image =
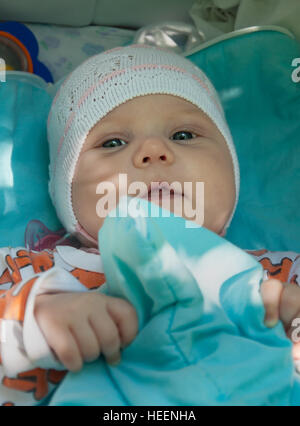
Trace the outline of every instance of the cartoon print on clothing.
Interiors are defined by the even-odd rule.
[[[21,248],[9,248],[0,248],[0,325],[2,320],[15,321],[22,325],[24,321],[27,299],[32,288],[38,277],[33,275],[45,272],[51,268],[57,263],[69,272],[89,290],[95,289],[102,285],[105,281],[105,277],[103,272],[98,272],[81,269],[65,263],[59,256],[56,250],[45,250],[38,252]],[[0,350],[0,378],[2,386],[0,388],[0,405],[4,406],[21,405],[35,405],[46,397],[53,388],[59,384],[66,374],[66,370],[61,371],[50,369],[35,368],[30,370],[20,372],[14,377],[9,377],[1,371],[2,360]],[[12,391],[18,391],[14,395],[21,395],[15,400],[5,398],[5,389]],[[23,401],[22,395],[27,395],[26,401]],[[80,250],[75,249],[76,253],[80,254]]]

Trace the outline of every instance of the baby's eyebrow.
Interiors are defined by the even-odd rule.
[[[193,118],[199,118],[199,121],[205,125],[209,126],[210,122],[210,120],[204,112],[199,110],[186,110],[181,113],[184,119],[188,119],[191,115],[195,117]]]
[[[204,112],[201,111],[188,109],[188,110],[179,111],[175,111],[166,118],[169,120],[174,120],[175,123],[178,124],[178,117],[182,122],[186,121],[188,122],[190,118],[199,120],[197,124],[204,131],[209,131],[211,128],[211,122]],[[95,129],[93,136],[93,139],[101,136],[103,132],[112,131],[117,132],[123,130],[123,125],[116,119],[105,119],[105,118],[101,120],[101,124],[97,130]]]
[[[183,112],[172,117],[173,119],[174,117],[174,122],[179,125],[183,125],[186,123],[187,125],[191,125],[195,123],[199,129],[200,128],[203,132],[207,132],[209,133],[211,132],[213,128],[213,124],[209,117],[207,117],[205,113],[201,111],[199,115],[199,111],[194,111],[188,110],[190,111]]]
[[[93,138],[97,138],[101,136],[104,133],[102,132],[106,132],[110,130],[113,131],[119,131],[122,127],[118,121],[116,120],[103,120],[105,119],[101,120],[101,124],[98,125],[96,129],[95,127],[92,132],[93,136]]]

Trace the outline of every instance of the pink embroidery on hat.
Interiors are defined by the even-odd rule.
[[[52,115],[53,107],[55,105],[58,98],[62,89],[70,78],[72,74],[71,72],[66,79],[64,81],[59,88],[59,89],[56,94],[52,102],[50,113],[49,113],[47,122],[47,126],[49,126],[50,119]]]
[[[78,108],[90,94],[91,93],[93,92],[96,87],[101,85],[102,84],[118,75],[125,73],[126,69],[122,69],[122,70],[115,71],[111,73],[107,76],[98,81],[98,82],[89,88],[82,96],[79,101],[77,105]]]
[[[124,47],[120,46],[113,48],[109,50],[107,50],[101,53],[106,54],[113,52],[124,49]]]
[[[51,109],[49,113],[47,122],[47,126],[49,126],[50,119],[52,115],[52,109],[56,102],[59,96],[62,89],[70,78],[75,70],[69,73],[69,74],[63,82],[59,88],[52,102]],[[89,57],[80,64],[80,67],[83,66],[83,65],[94,57],[99,55],[99,53]]]
[[[152,46],[144,44],[133,44],[128,47],[133,48],[131,47],[136,48],[144,48],[148,49],[147,48],[159,50],[164,52],[168,52],[168,49],[166,48],[161,47],[157,46]],[[170,53],[172,53],[171,51]]]
[[[59,142],[58,150],[57,152],[57,156],[58,156],[62,146],[65,136],[67,133],[75,114],[75,111],[73,111],[70,116],[66,124],[64,132]],[[56,171],[57,161],[55,161],[53,175],[55,176]]]

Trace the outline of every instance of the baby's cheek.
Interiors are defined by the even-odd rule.
[[[84,226],[84,222],[86,222],[92,213],[96,214],[96,208],[95,210],[96,202],[96,196],[95,189],[92,185],[81,182],[74,182],[72,185],[72,204],[74,213],[78,221]]]
[[[72,195],[71,193],[72,199],[72,205],[74,213],[78,220],[78,216],[80,212],[80,203],[81,205],[80,196],[80,188],[78,184],[73,182],[72,185]]]
[[[231,158],[227,155],[223,155],[223,152],[217,151],[212,159],[211,171],[212,175],[211,177],[213,182],[216,193],[216,197],[229,209],[233,207],[235,200],[235,181],[234,177],[233,164]]]

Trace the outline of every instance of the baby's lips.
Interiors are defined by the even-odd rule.
[[[183,191],[179,188],[174,187],[176,188],[171,187],[169,183],[164,181],[154,181],[148,185],[147,189],[143,191],[139,194],[139,198],[148,199],[149,201],[151,197],[156,198],[160,196],[180,196],[180,197],[184,196],[184,195]]]

